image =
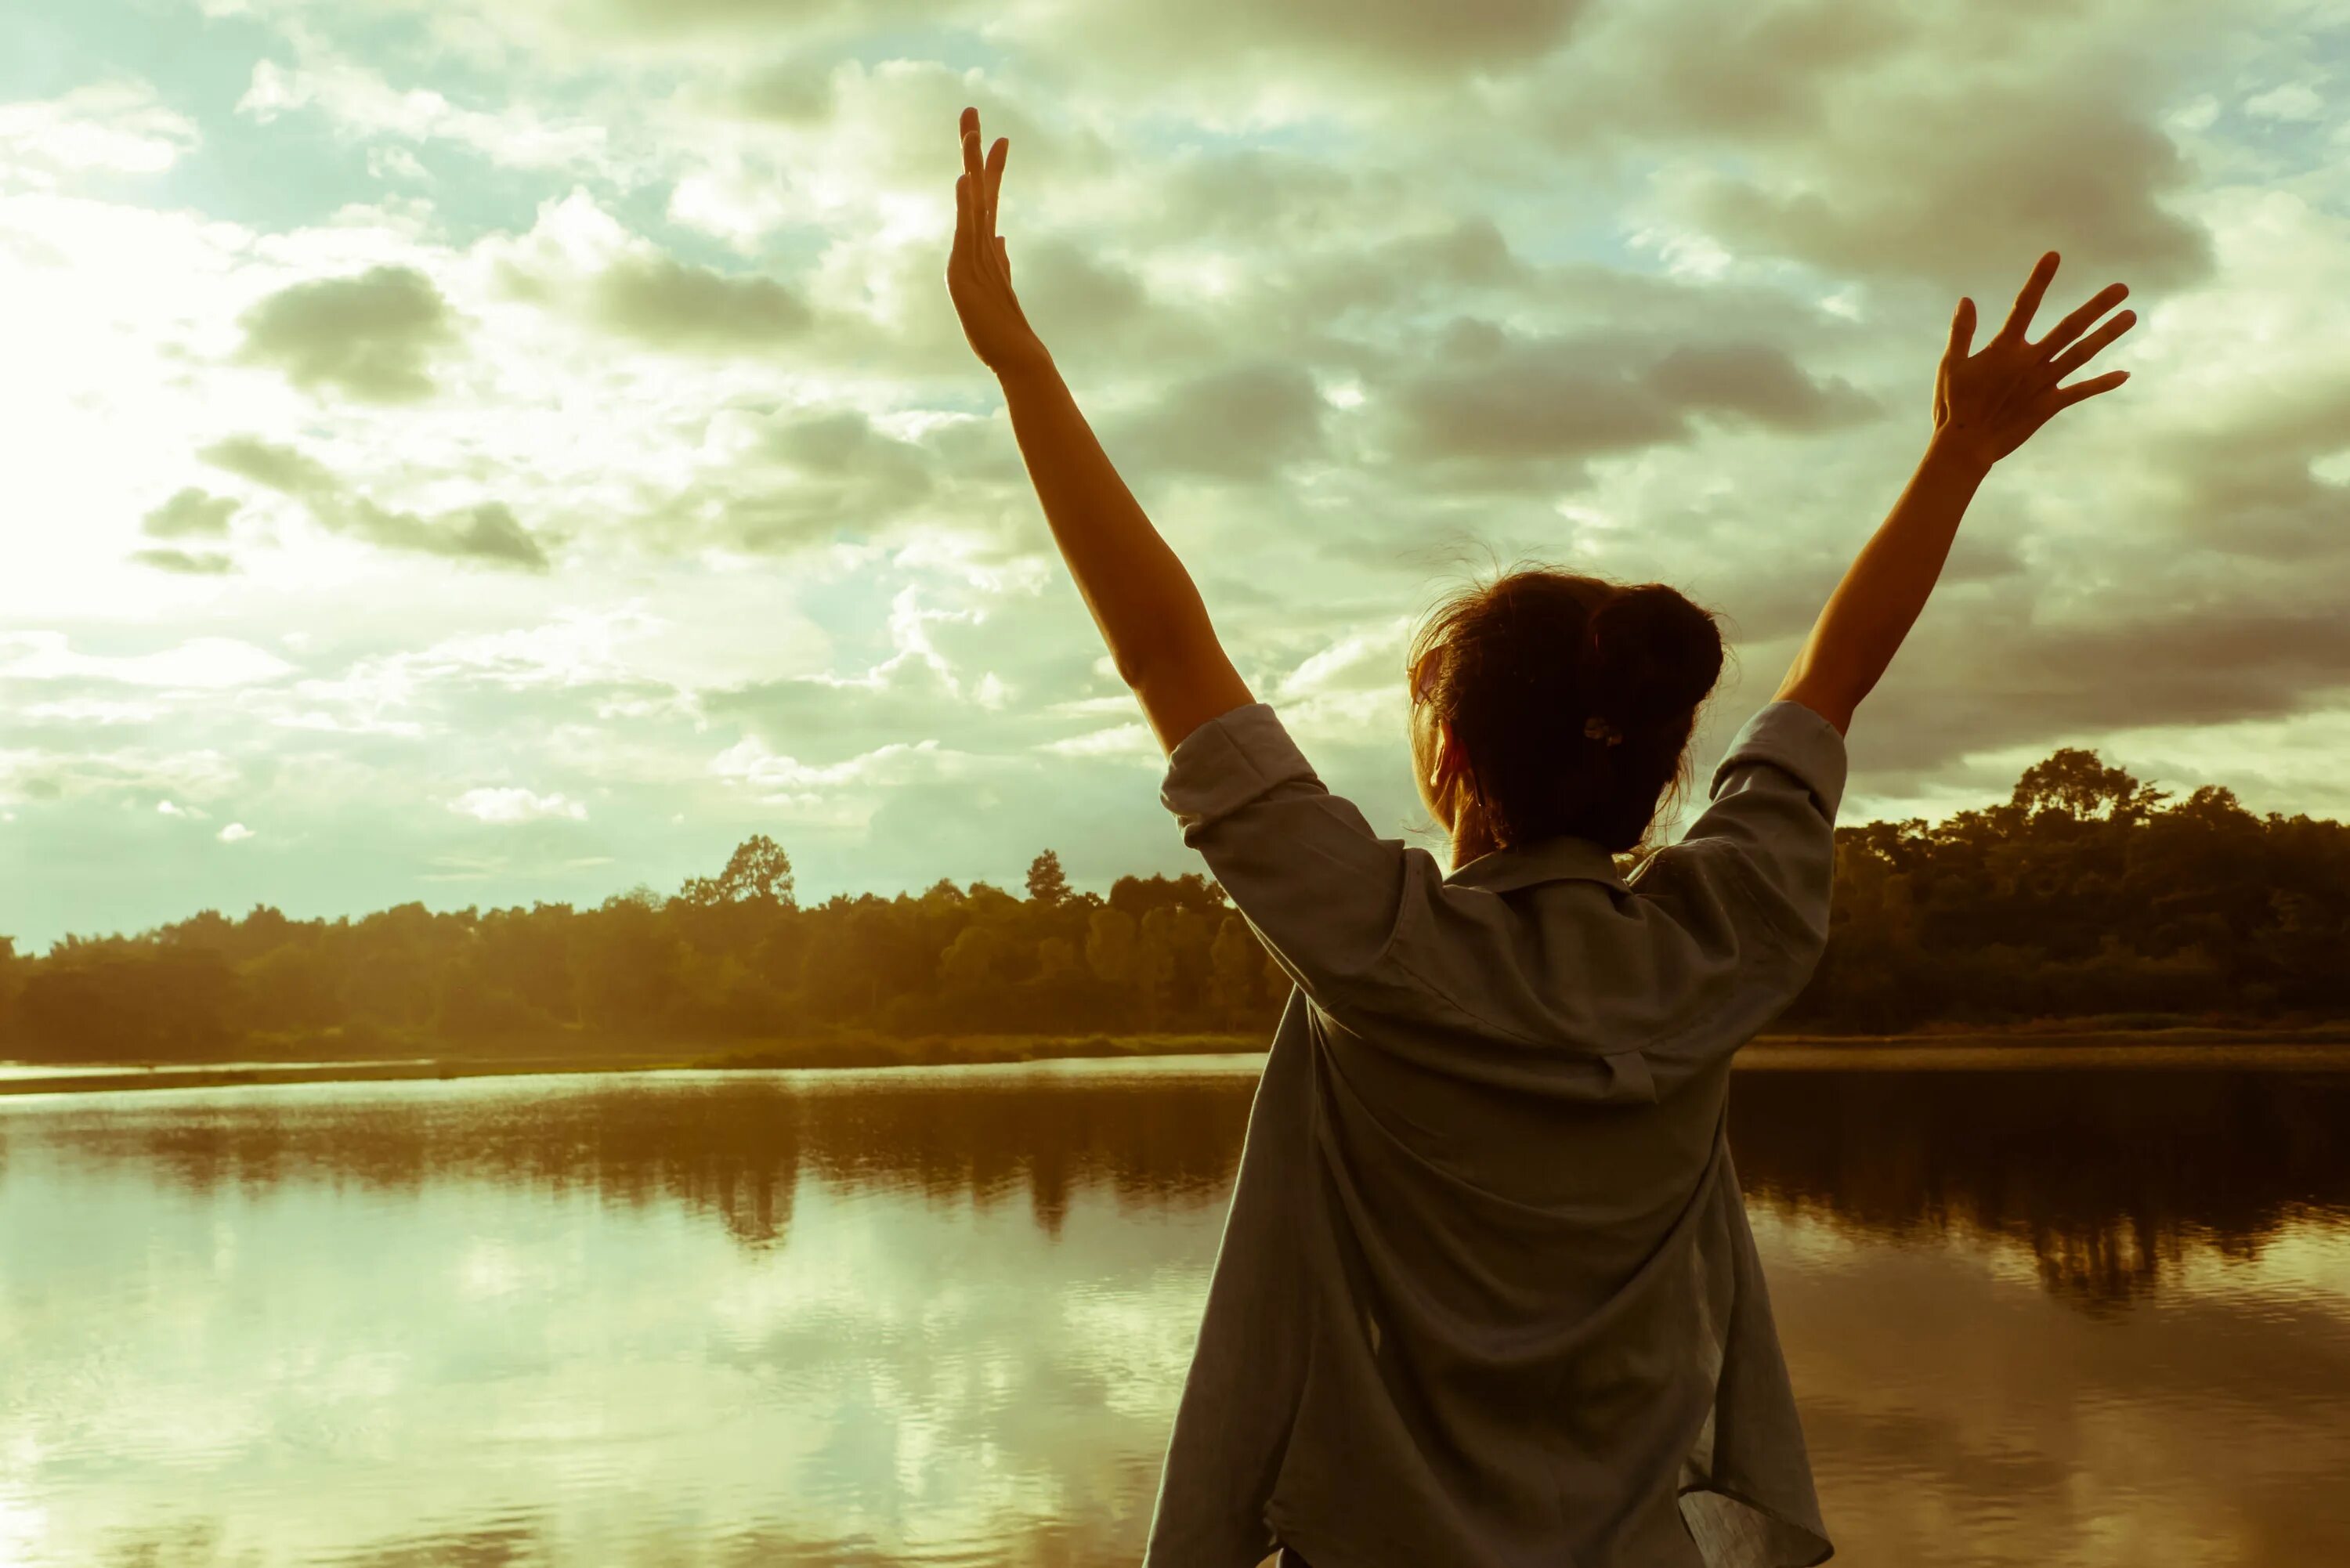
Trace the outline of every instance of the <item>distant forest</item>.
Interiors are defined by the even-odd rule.
[[[785,849],[762,835],[742,844],[723,868],[666,897],[643,887],[586,909],[560,904],[436,914],[413,902],[359,919],[295,920],[265,905],[236,919],[211,910],[137,936],[68,937],[35,957],[0,938],[0,1056],[47,1060],[207,1060],[594,1048],[598,1043],[775,1044],[846,1037],[1266,1031],[1289,988],[1218,887],[1201,875],[1118,878],[1106,897],[1071,890],[1054,852],[1037,856],[1020,891],[942,880],[922,894],[840,896],[802,907]],[[2092,1017],[2116,1023],[2297,1024],[2350,1017],[2350,826],[2334,820],[2250,813],[2223,787],[2174,799],[2083,750],[2064,749],[2025,772],[2007,802],[1941,821],[1871,822],[1839,830],[1833,941],[1814,981],[1776,1025],[1786,1032],[1879,1033]]]

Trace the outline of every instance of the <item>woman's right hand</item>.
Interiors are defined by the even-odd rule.
[[[999,375],[1049,360],[1043,345],[1028,322],[1013,288],[1008,254],[995,229],[997,203],[1009,140],[1000,138],[983,161],[977,109],[965,108],[959,121],[964,172],[957,181],[957,227],[946,275],[949,291],[968,340],[978,358]]]
[[[2122,311],[2085,337],[2091,326],[2127,295],[2126,286],[2112,283],[2067,317],[2037,343],[2023,336],[2058,266],[2059,255],[2054,251],[2043,254],[2020,293],[2003,327],[1979,352],[1970,352],[1976,320],[1972,299],[1961,297],[1952,320],[1948,348],[1939,369],[1934,402],[1935,442],[1969,456],[1986,469],[2019,447],[2060,410],[2122,385],[2129,372],[2111,371],[2065,388],[2057,383],[2084,366],[2136,323],[2135,312]]]

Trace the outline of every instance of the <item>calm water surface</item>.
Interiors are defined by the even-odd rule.
[[[1078,1568],[1135,1561],[1234,1168],[1257,1064],[1246,1059],[856,1074],[690,1074],[199,1089],[0,1099],[0,1563],[36,1565],[588,1565],[961,1563]],[[1736,1085],[1732,1132],[1841,1562],[1861,1564],[2264,1564],[2350,1562],[2350,1075],[2153,1070],[2096,1073],[1751,1073]]]

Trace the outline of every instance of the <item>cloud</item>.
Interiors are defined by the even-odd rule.
[[[1804,374],[1783,350],[1762,344],[1750,342],[1673,347],[1648,369],[1645,386],[1656,395],[1693,413],[1738,416],[1770,428],[1793,431],[1818,431],[1864,420],[1877,411],[1873,401],[1842,381],[1822,385]]]
[[[273,654],[242,639],[206,636],[192,638],[164,650],[148,654],[110,656],[76,652],[64,634],[47,631],[0,633],[0,679],[15,680],[92,680],[146,687],[218,691],[271,681],[291,671],[292,667]]]
[[[937,740],[890,742],[837,763],[817,764],[774,752],[756,736],[744,738],[710,760],[707,774],[735,788],[779,824],[855,832],[869,829],[876,816],[895,802],[920,794],[920,786],[955,778],[972,766],[974,759],[941,747]]]
[[[395,88],[380,72],[324,52],[311,34],[304,41],[312,58],[292,68],[267,58],[255,63],[247,89],[235,107],[239,115],[266,127],[291,111],[314,110],[348,133],[360,137],[395,136],[415,142],[441,140],[464,147],[497,165],[522,170],[604,171],[609,164],[607,127],[589,120],[548,120],[522,103],[484,109],[463,107],[432,88]]]
[[[2020,287],[2033,258],[2054,244],[2091,288],[2116,275],[2147,290],[2181,286],[2210,274],[2210,239],[2194,223],[2164,208],[2161,198],[2185,189],[2189,168],[2168,138],[2124,107],[2066,92],[2034,91],[1904,100],[1825,138],[1809,156],[1771,162],[1769,176],[1708,175],[1694,182],[1690,203],[1697,218],[1734,247],[1794,257],[1842,275],[1922,277],[1955,290]]]
[[[238,770],[219,751],[210,748],[162,753],[138,747],[107,752],[44,752],[22,749],[0,751],[0,802],[17,804],[164,794],[176,797],[214,796],[236,784]]]
[[[241,823],[232,822],[223,827],[215,836],[220,843],[234,844],[248,840],[255,836],[255,831]]]
[[[295,449],[267,442],[255,436],[234,436],[205,447],[196,453],[200,461],[296,499],[310,500],[338,495],[342,489],[341,480],[324,465]]]
[[[612,330],[664,349],[702,354],[760,352],[806,333],[814,319],[809,307],[794,291],[767,277],[731,275],[663,256],[633,258],[616,265],[596,280],[591,296],[594,318]]]
[[[151,536],[161,538],[222,538],[228,534],[228,523],[238,508],[234,498],[214,496],[192,485],[181,490],[144,516],[141,530]]]
[[[2241,106],[2244,112],[2256,118],[2292,121],[2311,121],[2323,118],[2324,99],[2307,83],[2295,82],[2282,85],[2247,99]]]
[[[1287,84],[1301,72],[1334,77],[1361,91],[1379,84],[1457,83],[1470,74],[1505,74],[1523,70],[1566,41],[1585,6],[1582,0],[1466,0],[1439,6],[1414,0],[1297,0],[1268,6],[1247,0],[1131,0],[1120,5],[1036,7],[993,21],[992,30],[1035,53],[1118,78]]]
[[[537,538],[519,523],[504,503],[485,503],[425,518],[413,513],[388,509],[359,497],[341,509],[345,532],[381,546],[545,573],[551,565]]]
[[[429,370],[435,354],[457,342],[453,315],[433,281],[413,267],[381,265],[350,277],[318,279],[296,285],[264,298],[244,316],[244,360],[276,366],[296,386],[306,389],[333,388],[364,402],[400,403],[428,399],[436,389]]]
[[[539,794],[522,787],[484,787],[470,789],[449,803],[449,810],[493,825],[512,825],[544,819],[585,820],[588,812],[584,803],[570,800],[560,794]]]
[[[201,142],[195,122],[166,106],[151,85],[137,79],[118,78],[80,87],[56,99],[0,104],[0,174],[41,189],[85,174],[153,175],[168,171]]]
[[[812,53],[758,67],[730,86],[723,99],[732,109],[749,117],[796,125],[819,124],[833,113],[837,99],[829,62]]]
[[[926,443],[899,440],[877,428],[868,415],[855,409],[815,408],[757,415],[730,410],[712,421],[708,443],[723,455],[638,521],[637,534],[676,551],[708,545],[764,553],[783,553],[834,540],[846,533],[871,536],[933,496],[935,470],[947,465]]]
[[[321,528],[388,548],[539,572],[548,570],[550,563],[539,538],[519,522],[504,503],[482,503],[426,517],[390,508],[353,492],[344,480],[308,454],[246,434],[213,443],[197,452],[199,460],[301,502]]]
[[[1398,456],[1425,461],[1488,465],[1500,473],[1523,466],[1575,465],[1592,457],[1690,441],[1702,419],[1805,433],[1866,420],[1875,412],[1874,401],[1843,382],[1814,380],[1778,347],[1752,340],[1691,344],[1651,335],[1612,332],[1518,337],[1488,321],[1457,318],[1441,335],[1430,369],[1404,379],[1379,400]]]
[[[1854,7],[1825,0],[1654,0],[1594,13],[1592,28],[1536,74],[1502,88],[1500,112],[1563,157],[1638,176],[1651,190],[1640,205],[1693,225],[1733,258],[1794,257],[1837,276],[1926,280],[1951,292],[2019,286],[2033,255],[2054,245],[2098,278],[2117,275],[2147,290],[2184,286],[2211,271],[2210,237],[2172,204],[2196,188],[2199,172],[2158,125],[2242,10],[2206,0],[2073,0],[2064,5],[2006,6],[1998,24],[1967,5]]]
[[[235,571],[234,560],[227,554],[209,551],[191,552],[164,548],[152,548],[132,552],[130,558],[138,564],[158,570],[179,575],[198,576],[225,575]]]
[[[1232,367],[1178,384],[1145,412],[1117,421],[1114,450],[1120,461],[1132,461],[1139,476],[1160,469],[1244,482],[1272,480],[1285,464],[1318,454],[1323,447],[1322,420],[1326,407],[1310,373],[1293,364],[1263,362]]]
[[[2154,483],[2163,518],[2184,538],[2241,556],[2309,564],[2321,557],[2350,560],[2350,475],[2326,477],[2318,471],[2320,462],[2350,450],[2350,379],[2336,372],[2293,378],[2272,371],[2253,388],[2210,407],[2198,407],[2191,421],[2172,421],[2151,448],[2146,472]]]
[[[1042,749],[1062,756],[1093,757],[1105,756],[1156,759],[1161,755],[1159,742],[1150,730],[1141,722],[1129,722],[1051,742]]]

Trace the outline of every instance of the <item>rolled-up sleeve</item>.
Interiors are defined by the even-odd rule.
[[[1160,801],[1175,815],[1186,844],[1197,851],[1282,968],[1316,1002],[1330,1009],[1350,984],[1373,975],[1390,946],[1412,880],[1442,880],[1431,857],[1396,839],[1380,839],[1353,804],[1327,791],[1269,705],[1255,702],[1207,722],[1178,743],[1170,757]]]
[[[1746,897],[1783,936],[1814,956],[1825,944],[1834,867],[1834,825],[1846,781],[1847,759],[1843,735],[1826,719],[1804,704],[1782,699],[1763,706],[1740,731],[1711,775],[1711,803],[1671,852],[1700,853],[1731,871]]]

